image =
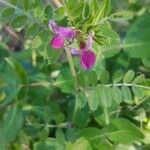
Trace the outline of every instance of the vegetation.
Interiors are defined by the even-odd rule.
[[[150,44],[150,0],[53,0],[0,0],[0,150],[106,150],[150,150]]]

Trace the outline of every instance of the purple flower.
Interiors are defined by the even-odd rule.
[[[50,44],[52,47],[53,48],[57,49],[62,48],[64,47],[65,39],[70,39],[74,38],[76,33],[75,32],[72,28],[60,26],[57,25],[54,21],[50,20],[49,23],[49,27],[53,29],[51,30],[55,33],[54,34],[51,41],[50,40]]]
[[[81,66],[85,69],[89,69],[94,65],[96,60],[96,56],[92,50],[90,50],[90,49],[92,45],[92,36],[93,35],[89,34],[88,38],[86,42],[87,43],[81,43],[80,48],[81,46],[81,50],[78,50],[74,48],[71,48],[71,53],[74,55],[78,55],[80,58],[80,62]]]

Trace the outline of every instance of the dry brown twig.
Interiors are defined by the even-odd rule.
[[[5,26],[4,29],[12,36],[17,40],[23,42],[22,36],[21,38],[15,31],[13,31],[9,26]]]

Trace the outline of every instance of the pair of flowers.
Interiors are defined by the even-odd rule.
[[[76,31],[73,29],[69,27],[58,26],[54,21],[50,20],[49,22],[49,26],[52,30],[54,33],[54,34],[50,42],[52,48],[56,49],[63,48],[66,39],[74,39],[76,36]],[[80,44],[80,50],[78,50],[74,48],[70,48],[71,53],[74,55],[79,56],[80,60],[80,62],[81,66],[85,69],[89,69],[94,65],[96,60],[96,56],[92,50],[90,49],[92,45],[93,37],[92,39],[92,34],[89,34],[86,42]]]

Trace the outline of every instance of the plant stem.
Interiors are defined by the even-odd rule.
[[[75,101],[73,113],[73,115],[72,120],[74,126],[75,124],[76,116],[78,109],[78,105],[77,107],[76,99]]]
[[[72,76],[74,80],[74,83],[75,89],[78,89],[78,82],[76,73],[72,58],[71,54],[69,49],[65,48],[66,54],[67,54],[67,58],[69,65]],[[75,122],[75,118],[78,108],[76,103],[76,99],[75,102],[73,113],[73,125]]]
[[[118,83],[116,84],[108,84],[104,85],[102,84],[98,84],[98,86],[110,87],[115,86],[119,87],[122,86],[132,87],[132,86],[141,88],[145,89],[150,90],[150,87],[148,86],[138,84],[130,83]]]
[[[67,58],[69,65],[72,76],[74,80],[75,86],[77,86],[78,82],[76,73],[73,62],[72,57],[70,51],[71,50],[69,50],[66,48],[65,48],[67,56]]]
[[[132,111],[134,110],[144,102],[149,99],[149,95],[148,97],[144,97],[134,106],[129,110]]]
[[[41,127],[43,127],[47,126],[49,128],[72,128],[72,123],[68,122],[65,122],[57,125],[49,124],[40,124]],[[33,124],[29,122],[27,125],[33,125]]]
[[[109,123],[109,115],[107,107],[104,107],[104,113],[106,125],[110,124]]]

